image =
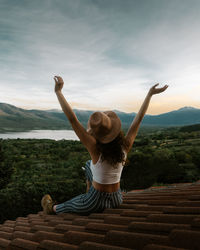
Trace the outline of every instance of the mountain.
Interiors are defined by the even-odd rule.
[[[191,107],[184,107],[177,110],[165,113],[159,115],[151,116],[147,115],[144,117],[143,124],[153,125],[164,126],[180,126],[196,124],[200,123],[200,109],[195,108]]]
[[[69,129],[70,127],[69,123],[67,123],[67,119],[63,113],[55,112],[50,112],[39,110],[27,110],[15,107],[15,106],[9,104],[1,103],[0,104],[0,130],[3,131],[20,131],[38,129],[61,129],[65,128]]]
[[[47,112],[62,113],[64,111],[57,109],[52,109],[50,110],[44,110]]]
[[[195,110],[196,108],[190,106],[186,106],[184,107],[179,109],[178,111],[186,111]]]
[[[63,112],[59,110],[28,110],[19,108],[9,104],[4,103],[0,103],[0,131],[20,131],[38,129],[71,129],[69,122]],[[195,108],[191,107],[184,107],[177,110],[162,114],[158,115],[145,115],[143,120],[142,125],[147,126],[158,126],[162,127],[171,126],[180,126],[196,124],[200,124],[200,109]],[[122,122],[122,126],[125,128],[129,127],[134,118],[137,113],[127,113],[115,110]],[[85,126],[87,126],[87,122],[90,116],[94,111],[88,110],[81,110],[75,109],[74,111],[81,123]]]

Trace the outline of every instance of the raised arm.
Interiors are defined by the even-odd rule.
[[[150,102],[151,98],[154,94],[158,94],[164,91],[168,88],[168,85],[163,86],[165,87],[159,88],[155,88],[160,84],[157,84],[150,88],[150,89],[140,109],[138,113],[134,119],[126,135],[126,140],[127,150],[128,152],[131,148],[133,144],[139,128],[142,120],[146,112]]]
[[[61,91],[63,87],[64,83],[64,82],[62,78],[58,76],[56,76],[54,77],[55,83],[55,92],[57,96],[59,102],[61,106],[63,111],[67,117],[73,128],[76,134],[79,138],[80,140],[88,150],[90,154],[93,151],[94,147],[95,144],[96,146],[96,139],[87,132],[86,130],[79,121],[68,102],[66,100]]]

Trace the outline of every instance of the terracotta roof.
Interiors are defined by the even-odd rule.
[[[0,249],[19,250],[25,249],[50,250],[62,250],[66,249],[71,250],[79,249],[96,250],[127,250],[125,249],[164,250],[200,249],[200,181],[194,183],[176,184],[163,187],[132,191],[124,194],[124,203],[117,209],[107,209],[102,213],[94,213],[88,216],[82,216],[74,214],[44,215],[42,211],[37,214],[30,214],[26,217],[18,217],[15,221],[7,220],[0,227]]]

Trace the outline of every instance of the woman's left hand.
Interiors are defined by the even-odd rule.
[[[163,86],[165,87],[159,88],[155,88],[160,84],[158,83],[156,84],[152,87],[150,88],[149,93],[151,95],[158,94],[164,92],[168,87],[168,85]]]
[[[63,87],[64,83],[63,79],[61,78],[63,77],[57,76],[54,77],[55,83],[55,92],[61,91]]]

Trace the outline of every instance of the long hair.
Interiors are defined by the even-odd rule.
[[[112,141],[108,143],[105,143],[105,144],[98,141],[97,142],[96,147],[97,145],[97,149],[101,154],[101,159],[102,161],[106,161],[112,165],[114,166],[118,163],[122,163],[124,166],[125,162],[125,156],[124,149],[126,148],[125,137],[122,131],[121,131],[116,138]]]

